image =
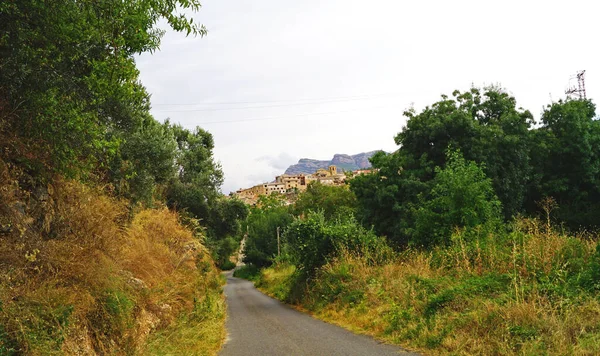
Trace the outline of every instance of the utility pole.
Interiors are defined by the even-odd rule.
[[[569,86],[565,92],[565,93],[569,99],[571,95],[576,95],[581,100],[586,100],[585,77],[585,70],[582,70],[570,78]],[[577,79],[577,86],[571,85],[571,81]]]
[[[277,230],[277,241],[278,253],[278,257],[280,257],[280,228],[278,225]]]

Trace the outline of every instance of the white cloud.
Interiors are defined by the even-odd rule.
[[[298,159],[282,151],[279,155],[275,156],[267,155],[257,158],[256,161],[262,162],[266,162],[269,166],[275,169],[282,171],[286,169],[297,161]]]

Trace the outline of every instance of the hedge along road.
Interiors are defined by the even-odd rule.
[[[251,282],[233,277],[231,272],[227,272],[227,284],[224,289],[228,305],[228,318],[227,323],[228,337],[220,355],[224,356],[255,355],[365,355],[373,356],[386,355],[416,355],[405,351],[397,347],[380,343],[367,336],[354,334],[342,328],[320,321],[287,306],[278,301],[263,294],[256,289]]]

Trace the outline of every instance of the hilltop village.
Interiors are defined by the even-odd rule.
[[[331,165],[326,169],[318,169],[314,174],[284,174],[277,176],[273,182],[259,184],[247,189],[240,189],[231,195],[233,195],[245,203],[251,205],[255,205],[259,197],[265,195],[269,195],[275,193],[292,196],[299,192],[306,190],[309,183],[314,182],[319,182],[326,185],[344,185],[347,178],[359,174],[366,174],[371,173],[371,169],[362,169],[349,172],[338,172],[336,165]]]

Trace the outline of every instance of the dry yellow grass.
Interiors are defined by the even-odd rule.
[[[35,193],[35,188],[21,189],[17,172],[0,162],[0,311],[0,354],[151,354],[158,344],[163,349],[170,347],[170,354],[216,354],[224,337],[224,303],[221,291],[222,280],[209,255],[197,236],[179,223],[177,214],[165,209],[140,210],[131,220],[125,203],[107,196],[97,189],[74,182],[55,180]]]

